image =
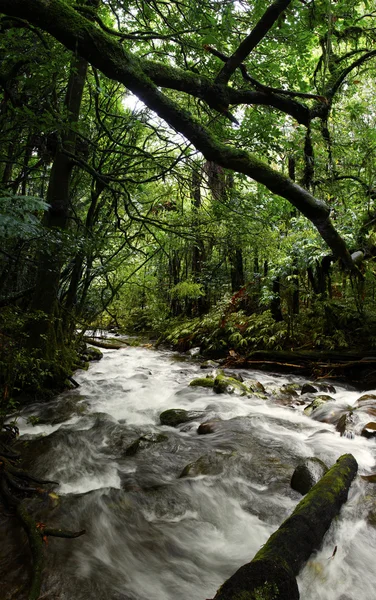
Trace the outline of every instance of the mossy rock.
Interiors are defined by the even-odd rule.
[[[196,387],[213,388],[214,384],[214,379],[211,377],[207,377],[203,378],[197,378],[191,381],[189,385],[192,387]]]
[[[200,368],[203,369],[213,368],[214,369],[218,368],[220,363],[216,361],[210,360],[208,360],[201,363]]]
[[[175,427],[180,424],[202,418],[204,412],[192,411],[187,411],[183,409],[168,409],[160,414],[160,421],[162,425],[166,425],[171,427]]]
[[[241,382],[236,379],[220,374],[218,374],[214,380],[213,390],[218,394],[226,393],[229,394],[236,394],[244,396],[253,392],[245,383]]]
[[[316,397],[311,404],[310,404],[304,409],[304,413],[308,416],[311,416],[314,411],[323,405],[330,401],[334,401],[335,399],[328,395],[323,394]]]
[[[298,396],[298,390],[300,389],[300,385],[295,383],[287,383],[289,384],[284,384],[280,389],[280,393],[286,395],[294,396]]]
[[[88,346],[85,351],[86,356],[88,361],[95,361],[99,360],[103,358],[103,353],[97,348],[92,346]]]
[[[257,394],[266,394],[266,391],[262,383],[254,379],[248,379],[248,378],[244,380],[244,384],[253,392]]]
[[[291,488],[304,495],[315,485],[328,470],[328,468],[325,463],[318,458],[314,457],[306,459],[296,467],[292,476],[291,483]]]

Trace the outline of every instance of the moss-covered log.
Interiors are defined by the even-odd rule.
[[[308,493],[298,505],[292,514],[269,539],[256,555],[251,562],[243,566],[221,586],[213,600],[298,600],[300,596],[295,577],[313,551],[321,545],[324,536],[332,521],[338,514],[342,505],[346,501],[350,485],[357,472],[357,463],[353,455],[347,454],[339,458],[337,462]]]

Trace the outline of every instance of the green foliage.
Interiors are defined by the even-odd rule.
[[[0,238],[7,239],[11,238],[28,239],[38,236],[43,231],[40,220],[40,215],[48,209],[48,205],[39,198],[30,196],[21,196],[10,193],[3,193],[0,199]]]

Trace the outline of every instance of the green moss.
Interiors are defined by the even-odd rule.
[[[248,386],[234,378],[219,374],[215,377],[213,388],[216,393],[232,393],[237,391],[244,395],[251,393],[253,392]]]
[[[191,381],[189,385],[192,387],[198,387],[213,388],[214,384],[214,379],[212,378],[206,377],[208,378],[197,378]]]

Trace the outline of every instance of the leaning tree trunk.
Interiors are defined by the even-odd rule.
[[[298,600],[300,596],[296,580],[296,576],[313,551],[321,545],[324,536],[332,521],[338,514],[342,505],[347,499],[349,487],[357,472],[357,462],[351,454],[341,456],[336,463],[308,493],[298,505],[292,514],[269,539],[250,563],[243,566],[221,586],[213,600]]]

